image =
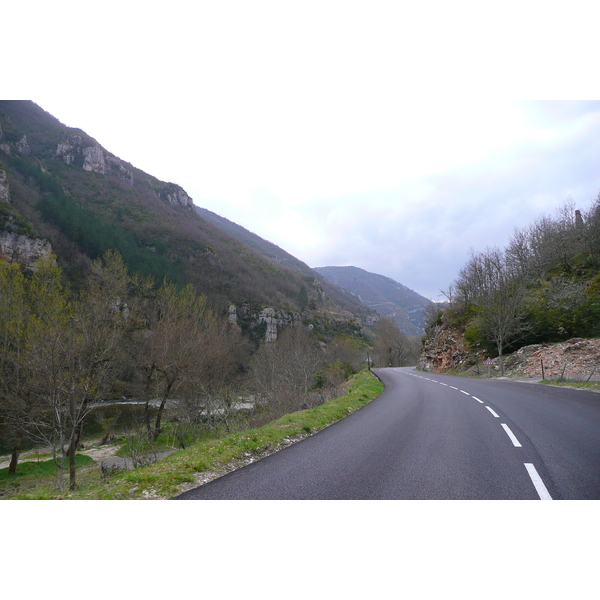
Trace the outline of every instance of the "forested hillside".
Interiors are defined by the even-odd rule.
[[[250,320],[266,307],[312,320],[316,327],[353,322],[371,311],[357,302],[339,302],[325,291],[317,274],[276,260],[197,214],[192,200],[179,185],[158,180],[111,154],[83,131],[67,127],[31,101],[0,101],[0,172],[8,198],[0,204],[0,231],[14,238],[21,235],[49,241],[65,277],[76,288],[81,286],[93,260],[112,248],[119,252],[130,272],[153,277],[158,282],[166,280],[180,286],[190,282],[204,296],[215,310],[225,313],[231,304],[245,308],[237,313],[241,323],[246,315]]]
[[[442,328],[453,328],[459,330],[470,348],[479,349],[493,356],[498,356],[503,370],[502,356],[529,344],[559,342],[577,337],[586,338],[600,337],[600,194],[585,211],[577,209],[572,202],[565,203],[554,216],[543,216],[524,229],[516,229],[505,249],[493,248],[471,252],[469,259],[447,292],[449,306],[431,319],[428,326],[428,339],[432,338]]]
[[[160,181],[114,156],[81,130],[69,128],[30,101],[0,101],[0,449],[12,451],[11,474],[16,474],[21,449],[37,445],[49,448],[58,468],[58,485],[61,489],[68,459],[70,486],[75,486],[75,452],[90,422],[98,421],[110,436],[112,426],[96,408],[120,400],[143,404],[142,420],[128,434],[127,446],[153,452],[157,444],[184,446],[208,435],[218,436],[248,422],[260,423],[304,407],[320,404],[339,393],[346,378],[366,365],[375,335],[364,328],[375,320],[375,313],[288,254],[231,222],[225,228],[216,215],[203,219],[185,191],[176,184]],[[397,344],[392,332],[378,347],[388,361],[385,343]],[[239,412],[240,398],[251,398],[251,412]]]
[[[331,283],[329,279],[323,276],[318,268],[313,269],[278,246],[249,231],[241,226],[204,208],[196,207],[197,213],[206,220],[218,227],[251,248],[278,264],[286,266],[300,272],[309,277],[316,277],[319,285],[323,290],[336,304],[354,314],[363,315],[369,315],[368,303],[362,302],[355,296],[337,285]]]

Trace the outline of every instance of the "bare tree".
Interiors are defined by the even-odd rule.
[[[251,359],[251,373],[252,387],[263,400],[271,411],[282,414],[289,410],[297,410],[307,403],[307,394],[315,383],[315,375],[324,362],[324,353],[319,347],[312,333],[301,327],[289,326],[278,336],[277,342],[263,344]]]
[[[374,346],[375,364],[387,367],[406,365],[410,347],[408,336],[402,333],[395,321],[392,317],[387,316],[382,318],[375,324],[375,342]]]
[[[70,404],[69,460],[70,470],[70,489],[76,488],[75,454],[81,435],[85,418],[89,413],[93,402],[105,398],[114,382],[123,360],[124,339],[132,318],[129,294],[130,278],[121,256],[116,251],[108,251],[103,257],[92,262],[91,273],[82,290],[73,303],[73,312],[69,324],[69,356],[71,377]]]
[[[528,314],[524,300],[525,294],[525,289],[518,280],[507,280],[499,283],[498,287],[488,295],[483,304],[478,318],[481,330],[487,338],[495,344],[499,355],[502,375],[504,375],[504,362],[503,355],[504,351],[509,345],[522,338],[530,329],[530,324],[527,319]]]

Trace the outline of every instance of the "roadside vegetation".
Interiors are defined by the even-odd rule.
[[[545,385],[559,386],[566,387],[583,389],[595,391],[600,391],[600,381],[585,381],[565,379],[566,380],[545,380],[538,382]]]
[[[321,429],[359,409],[382,392],[384,386],[371,372],[364,370],[352,376],[343,386],[344,394],[317,406],[287,414],[261,426],[227,433],[224,428],[212,433],[207,432],[205,437],[153,464],[129,470],[101,471],[98,465],[87,456],[78,455],[78,485],[72,491],[58,490],[56,486],[56,465],[50,457],[39,457],[37,462],[21,463],[16,473],[10,474],[8,468],[0,469],[0,498],[9,499],[162,499],[176,496],[185,484],[195,484],[204,473],[213,478],[278,450]],[[165,450],[170,436],[171,444],[176,438],[173,428],[167,428],[153,446],[154,451]],[[124,454],[132,455],[131,440],[122,437]]]
[[[504,374],[504,355],[527,345],[562,342],[574,338],[600,338],[600,193],[586,211],[577,210],[571,201],[566,202],[556,213],[554,217],[542,216],[530,226],[520,230],[516,229],[506,248],[487,248],[482,251],[472,250],[469,259],[445,294],[447,298],[446,307],[429,313],[424,343],[444,328],[458,330],[473,352],[479,351],[485,355],[498,358],[501,373]]]
[[[164,279],[161,286],[151,278],[129,273],[122,256],[113,249],[91,263],[90,273],[75,291],[63,283],[63,274],[52,258],[39,260],[32,271],[0,258],[0,447],[13,450],[8,474],[18,475],[20,454],[31,448],[46,448],[56,468],[55,485],[59,492],[79,489],[76,454],[88,437],[89,425],[100,424],[104,443],[112,442],[125,431],[121,452],[137,467],[173,447],[185,449],[202,440],[260,426],[294,412],[319,406],[343,394],[343,383],[366,366],[397,366],[405,364],[411,350],[409,342],[390,319],[382,319],[372,331],[341,330],[326,337],[315,325],[295,323],[279,328],[276,342],[249,334],[210,307],[206,297],[196,292],[190,284],[181,287]],[[139,409],[128,428],[118,427],[110,408],[119,400]]]

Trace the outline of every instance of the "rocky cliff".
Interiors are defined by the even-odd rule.
[[[4,258],[11,262],[19,263],[29,270],[34,269],[36,261],[42,258],[51,256],[52,250],[51,244],[46,240],[37,238],[33,238],[3,231],[5,232],[0,232],[0,258]]]
[[[0,169],[0,201],[2,208],[0,212],[0,258],[12,262],[18,263],[29,269],[33,269],[36,261],[44,257],[49,257],[52,252],[52,246],[48,240],[28,236],[23,233],[25,228],[19,215],[11,209],[9,180],[6,172]]]

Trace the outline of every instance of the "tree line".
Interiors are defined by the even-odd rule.
[[[450,305],[438,314],[430,316],[429,326],[442,323],[463,327],[468,342],[482,347],[500,358],[500,364],[503,373],[503,356],[507,350],[515,350],[526,344],[563,341],[573,337],[595,337],[600,335],[600,193],[588,210],[583,213],[569,200],[557,210],[554,217],[542,216],[529,226],[515,231],[504,249],[495,247],[480,251],[471,250],[468,261],[445,294]]]

